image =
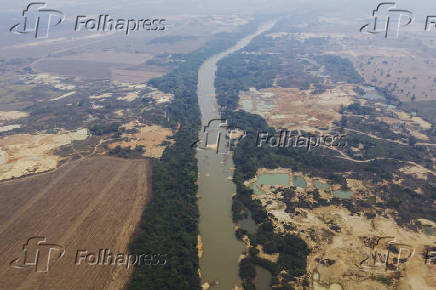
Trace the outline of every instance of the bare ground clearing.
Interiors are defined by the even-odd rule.
[[[145,207],[150,187],[151,172],[149,160],[128,160],[109,157],[96,157],[91,159],[75,161],[53,172],[0,184],[0,278],[3,289],[120,289],[124,287],[129,278],[131,271],[124,266],[75,264],[77,251],[82,250],[98,254],[100,249],[110,249],[112,253],[127,253],[127,245]],[[48,273],[37,273],[32,266],[21,269],[10,268],[9,263],[23,254],[22,246],[29,238],[38,236],[46,237],[48,242],[65,247],[65,254],[61,259],[51,262]]]

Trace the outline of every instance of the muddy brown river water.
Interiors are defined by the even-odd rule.
[[[231,155],[218,155],[215,148],[210,150],[206,149],[198,149],[197,154],[199,170],[199,176],[198,181],[200,198],[198,202],[200,213],[200,221],[199,225],[203,246],[203,254],[200,260],[200,266],[202,278],[202,283],[217,281],[218,284],[211,289],[232,289],[241,284],[238,272],[238,259],[244,251],[244,245],[236,239],[231,215],[232,195],[237,189],[231,180],[233,163]],[[275,23],[269,22],[261,25],[256,32],[243,38],[232,47],[222,53],[213,56],[204,62],[198,72],[198,95],[203,125],[207,124],[212,120],[220,118],[215,96],[215,75],[219,61],[229,55],[245,47],[256,37],[272,28]],[[256,284],[260,290],[267,289],[270,277],[269,273],[265,270],[257,268]],[[202,131],[199,135],[204,137]]]

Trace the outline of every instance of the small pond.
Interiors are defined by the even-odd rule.
[[[289,175],[284,173],[279,173],[277,174],[263,174],[257,177],[257,179],[253,186],[253,187],[255,194],[259,195],[263,195],[264,193],[263,191],[258,188],[262,185],[278,186],[280,185],[285,186],[289,186]]]
[[[306,188],[307,186],[306,182],[302,177],[294,175],[293,178],[293,184],[295,187]]]
[[[329,188],[329,184],[320,182],[319,180],[314,180],[314,184],[317,189],[327,189]]]
[[[349,190],[337,190],[333,192],[334,196],[338,198],[345,199],[350,199],[353,194],[353,192]]]

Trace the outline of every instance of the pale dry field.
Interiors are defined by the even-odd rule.
[[[26,134],[18,134],[4,137],[0,139],[0,180],[5,180],[19,177],[30,174],[39,173],[51,170],[57,167],[62,158],[53,154],[54,150],[62,146],[71,144],[75,140],[86,140],[89,135],[88,129],[79,129],[75,131],[55,134],[40,134],[36,135]]]
[[[160,70],[155,69],[154,71],[153,69],[147,70],[135,70],[117,69],[113,69],[112,72],[112,80],[117,81],[123,82],[138,83],[142,83],[154,78],[160,77],[166,74],[166,71],[162,69]]]
[[[29,114],[25,112],[15,111],[0,111],[0,121],[9,121],[24,118],[29,116]]]
[[[151,176],[151,166],[148,160],[128,160],[109,157],[96,157],[94,158],[72,162],[53,172],[33,176],[20,180],[11,181],[0,184],[0,273],[1,289],[122,289],[128,281],[131,270],[127,270],[125,266],[75,264],[77,251],[82,250],[98,254],[99,249],[110,249],[112,253],[127,253],[127,245],[141,216],[149,196]],[[29,238],[37,236],[47,237],[47,243],[60,245],[65,248],[65,254],[60,260],[52,259],[47,273],[37,273],[33,267],[18,269],[10,267],[9,263],[16,258],[22,256],[22,247]]]
[[[434,59],[420,55],[414,55],[411,51],[403,56],[391,55],[388,50],[385,56],[383,53],[384,49],[379,49],[377,54],[371,56],[360,54],[360,50],[354,51],[356,56],[350,58],[353,62],[356,69],[364,78],[367,83],[381,87],[386,87],[390,84],[395,85],[394,94],[399,97],[402,101],[410,101],[413,96],[418,100],[432,100],[435,98],[436,86],[436,75],[434,71],[434,67],[435,63]]]
[[[164,141],[168,141],[172,143],[174,142],[167,139],[174,134],[170,129],[155,125],[148,126],[144,124],[137,122],[131,122],[124,125],[123,128],[129,129],[136,128],[139,132],[132,134],[122,134],[123,141],[115,142],[109,145],[109,149],[113,149],[117,146],[121,146],[123,148],[129,147],[133,150],[137,146],[144,146],[145,151],[142,155],[145,157],[160,158],[165,150],[166,146],[160,144]]]
[[[297,129],[312,131],[316,128],[328,127],[335,121],[339,121],[341,117],[339,110],[342,105],[346,106],[352,104],[353,96],[352,85],[337,85],[335,89],[327,90],[320,94],[312,94],[312,90],[303,90],[296,88],[283,88],[279,87],[275,88],[263,89],[259,91],[253,88],[245,92],[241,92],[239,105],[243,109],[252,113],[259,114],[267,120],[268,125],[278,128]]]

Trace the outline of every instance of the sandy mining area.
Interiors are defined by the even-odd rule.
[[[283,88],[279,87],[275,88],[263,89],[259,91],[253,88],[246,92],[241,92],[239,105],[243,109],[252,113],[258,114],[265,118],[269,125],[277,128],[300,129],[311,131],[315,128],[329,128],[332,122],[340,120],[341,116],[339,110],[341,105],[350,105],[355,94],[352,90],[353,86],[340,84],[335,89],[327,90],[320,94],[312,94],[312,90],[301,90],[297,88]]]
[[[129,160],[100,156],[71,162],[55,171],[6,182],[0,184],[0,273],[1,289],[123,289],[128,281],[132,268],[128,269],[125,265],[91,265],[84,262],[76,265],[77,250],[82,250],[98,254],[101,249],[107,249],[116,254],[121,253],[127,254],[127,245],[140,219],[150,194],[151,174],[151,163],[146,160]],[[35,253],[36,248],[40,248],[39,266],[44,265],[48,257],[46,244],[51,244],[54,249],[50,253],[48,273],[36,272],[34,265],[23,266],[23,246],[31,237],[40,237],[47,240],[39,244],[33,243],[27,244],[28,253]],[[18,258],[14,264],[15,268],[9,264]],[[58,258],[64,249],[64,255]],[[35,260],[29,258],[28,263]]]
[[[277,232],[290,232],[298,235],[305,240],[311,250],[307,263],[307,270],[310,274],[316,290],[333,289],[436,289],[436,279],[434,275],[436,268],[435,264],[426,263],[425,256],[427,252],[426,247],[435,247],[436,223],[423,219],[410,222],[433,228],[432,233],[428,234],[423,230],[412,230],[397,224],[393,217],[395,213],[391,210],[386,210],[384,214],[378,214],[373,218],[368,218],[364,212],[352,215],[346,208],[332,205],[315,208],[298,208],[295,213],[286,213],[286,206],[282,201],[282,194],[275,191],[286,186],[262,186],[263,195],[253,195],[251,198],[260,200],[270,216]],[[264,174],[289,174],[291,185],[293,175],[303,177],[307,184],[306,188],[299,187],[295,189],[295,196],[291,201],[304,200],[312,203],[312,194],[308,193],[314,189],[314,179],[299,172],[294,172],[289,169],[281,168],[272,170],[263,168],[258,170],[257,176]],[[355,192],[365,192],[369,189],[359,180],[347,179],[348,186]],[[330,184],[326,189],[319,189],[320,198],[329,199],[333,197],[332,190],[336,190],[338,185]],[[245,186],[253,186],[256,177],[245,182]],[[285,225],[289,225],[295,230],[286,230]],[[327,184],[326,180],[317,178],[320,182]],[[375,260],[367,259],[372,256]],[[399,257],[401,263],[397,263]]]
[[[131,122],[124,125],[123,127],[127,129],[131,129],[135,128],[138,130],[137,133],[131,134],[123,134],[122,137],[125,141],[115,142],[110,144],[108,148],[112,149],[118,146],[125,148],[129,147],[133,150],[137,146],[144,146],[145,151],[143,154],[144,157],[159,158],[161,157],[166,147],[165,145],[161,145],[163,141],[167,141],[171,142],[167,138],[173,135],[171,129],[160,127],[162,126],[152,125],[148,126],[144,124],[137,122]]]
[[[4,137],[0,139],[0,180],[5,180],[13,178],[17,178],[26,175],[44,172],[56,168],[61,158],[53,154],[54,150],[62,146],[71,144],[74,140],[84,140],[88,138],[89,133],[87,129],[79,129],[75,131],[56,134],[39,134],[35,135],[27,134],[18,134]]]
[[[15,111],[0,111],[0,121],[10,121],[27,117],[29,116],[29,114],[25,112]]]
[[[414,232],[398,226],[391,218],[377,217],[371,221],[362,215],[353,217],[346,209],[334,207],[326,207],[308,211],[301,211],[302,217],[296,220],[297,227],[314,236],[321,237],[315,242],[308,237],[304,238],[314,250],[308,258],[308,269],[311,273],[318,272],[320,276],[320,284],[326,286],[336,283],[340,285],[345,289],[356,289],[364,285],[369,289],[389,289],[393,286],[397,286],[401,289],[434,289],[436,280],[429,278],[435,269],[435,265],[426,265],[423,257],[424,247],[432,245],[434,239],[426,234]],[[396,254],[391,252],[387,263],[394,265],[392,269],[387,270],[384,261],[390,245],[402,250],[398,255],[406,261],[400,263],[397,272],[395,260]],[[331,225],[338,225],[341,229],[339,233],[331,230]],[[376,261],[366,260],[372,253],[378,256]],[[384,278],[388,281],[392,281],[392,286],[382,282],[376,278]],[[398,282],[393,282],[392,278],[397,275],[402,275]],[[335,261],[333,265],[321,262],[327,259]],[[409,278],[418,276],[420,281],[418,284]],[[368,240],[372,240],[373,244],[371,246]]]
[[[352,215],[344,208],[329,206],[312,210],[300,209],[297,216],[292,216],[281,210],[274,210],[270,211],[279,221],[275,224],[280,227],[284,224],[291,223],[296,226],[302,237],[308,244],[313,251],[308,258],[308,272],[312,274],[318,273],[317,289],[327,289],[334,284],[339,285],[344,289],[435,289],[436,283],[434,276],[436,265],[427,265],[424,256],[426,252],[425,247],[434,245],[434,236],[429,236],[422,232],[414,232],[398,226],[391,218],[377,217],[371,221],[362,215],[358,216]],[[390,245],[400,250],[400,254],[391,252],[387,255]],[[397,272],[395,259],[399,255],[401,260]],[[333,225],[341,227],[339,232],[333,231],[331,227]],[[386,270],[385,258],[393,268]],[[367,259],[372,255],[376,255],[376,260]],[[391,285],[381,282],[381,278],[385,281],[390,281]],[[393,278],[397,276],[402,277],[397,281]],[[331,266],[328,261],[335,261]],[[368,240],[372,240],[373,244],[371,246]]]

